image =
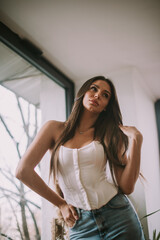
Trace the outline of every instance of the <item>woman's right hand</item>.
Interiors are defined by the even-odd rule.
[[[66,222],[69,227],[73,227],[76,221],[76,219],[77,221],[79,217],[75,208],[76,207],[72,207],[74,206],[67,204],[66,202],[62,204],[59,208],[61,212],[65,222]]]

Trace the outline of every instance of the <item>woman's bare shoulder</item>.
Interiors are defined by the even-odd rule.
[[[45,124],[47,124],[49,126],[54,128],[55,127],[59,127],[60,128],[64,126],[65,124],[65,122],[53,120],[48,120],[48,122],[47,120]]]
[[[52,136],[54,140],[56,140],[64,129],[65,125],[65,122],[58,121],[54,120],[47,120],[49,121],[45,122],[43,126],[46,127],[49,132],[52,133]]]
[[[60,130],[64,128],[65,124],[65,122],[58,121],[54,120],[49,120],[44,123],[44,124],[47,128],[56,130]]]

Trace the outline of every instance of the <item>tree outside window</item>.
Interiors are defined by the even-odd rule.
[[[40,228],[41,224],[41,198],[15,178],[15,170],[18,162],[36,135],[41,122],[41,113],[40,109],[2,86],[0,86],[0,239],[4,237],[7,239],[14,239],[30,240],[34,239],[38,240],[41,236],[41,232]],[[40,166],[38,165],[36,169],[37,173],[40,174]]]

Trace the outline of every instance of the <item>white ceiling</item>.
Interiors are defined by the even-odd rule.
[[[0,0],[1,16],[2,22],[22,37],[27,38],[43,51],[44,56],[75,82],[86,80],[95,75],[109,75],[109,73],[122,68],[131,67],[137,68],[140,72],[146,84],[151,90],[156,100],[160,97],[160,1],[158,0],[79,0],[34,0],[30,1],[20,0]]]

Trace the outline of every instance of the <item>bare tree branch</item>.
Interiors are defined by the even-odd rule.
[[[2,187],[0,187],[0,190],[8,192],[17,196],[19,196],[21,195],[10,190],[6,189]]]
[[[16,95],[15,94],[17,102],[21,117],[23,124],[24,129],[27,136],[28,136],[28,124],[26,124],[23,113],[22,109],[19,99],[20,98]]]
[[[35,109],[35,130],[33,134],[32,139],[34,139],[38,131],[38,115],[37,117],[38,114],[37,113],[38,111],[36,107]],[[39,170],[41,170],[41,166],[39,162],[38,166]]]
[[[19,192],[20,190],[20,189],[17,184],[16,184],[12,174],[10,171],[9,175],[10,174],[12,178],[8,177],[4,172],[5,170],[1,168],[0,169],[0,173],[14,185]],[[7,171],[6,170],[6,172],[7,172]]]
[[[23,236],[22,232],[21,231],[20,224],[19,224],[17,216],[14,208],[11,202],[9,197],[6,195],[4,191],[3,192],[3,193],[6,197],[11,208],[14,216],[16,220],[17,228],[20,234],[22,240],[24,239]]]
[[[0,118],[3,124],[3,125],[5,128],[7,132],[13,141],[16,147],[19,158],[21,158],[21,155],[19,149],[19,144],[15,139],[11,133],[11,132],[8,127],[3,118],[1,114],[0,113]]]
[[[27,144],[27,149],[28,147],[31,143],[33,139],[32,138],[29,134],[29,129],[30,115],[30,104],[28,104],[28,120],[27,124],[28,128],[27,132],[28,136],[27,134],[28,138],[27,141],[28,139]]]
[[[26,198],[26,192],[23,184],[20,182],[19,186],[18,186],[12,173],[8,167],[8,170],[0,169],[0,173],[16,188],[15,192],[14,190],[5,189],[4,187],[0,187],[0,189],[3,193],[3,194],[7,199],[13,212],[17,224],[17,228],[20,233],[21,237],[22,240],[30,240],[30,236],[28,228],[26,213],[26,210],[30,212],[32,218],[34,223],[37,239],[40,239],[40,234],[36,220],[36,219],[33,212],[30,207],[30,204],[34,205],[36,208],[40,209],[40,207],[36,204],[30,200]],[[30,119],[30,113],[31,109],[30,108],[30,104],[28,104],[28,121],[26,122],[25,120],[23,111],[19,96],[16,96],[18,108],[20,113],[23,125],[24,131],[25,134],[28,140],[28,142],[27,147],[28,147],[34,138],[37,133],[38,120],[37,119],[37,111],[35,108],[35,128],[31,137],[29,133]],[[14,136],[10,130],[6,122],[5,123],[5,118],[1,115],[0,114],[0,119],[6,131],[14,143],[14,146],[15,144],[19,159],[21,158],[21,152],[20,154],[19,143],[21,142],[16,141],[15,137]],[[23,233],[25,234],[22,234],[16,213],[11,201],[12,201],[16,202],[19,206],[21,210],[21,214]]]
[[[27,118],[28,116],[28,120],[27,124],[29,125],[30,119],[30,104],[28,104],[28,114]]]
[[[3,233],[0,232],[0,235],[7,238],[9,240],[15,240],[13,239],[7,235]]]
[[[27,202],[35,206],[36,208],[40,209],[42,208],[30,200],[28,199],[26,199],[26,203]]]
[[[36,220],[33,212],[27,203],[26,205],[32,217],[34,223],[36,235],[36,240],[40,240],[40,234]]]
[[[37,112],[37,107],[35,110],[35,130],[33,134],[32,138],[35,138],[36,135],[38,130],[38,125]]]
[[[27,207],[30,213],[34,223],[36,235],[36,240],[40,240],[40,234],[39,229],[37,224],[36,219],[33,212],[29,206],[27,202],[26,204],[26,208]],[[17,203],[19,205],[21,204],[19,203],[21,202],[17,201],[18,200],[9,195],[5,194],[4,198],[5,197],[11,199]]]
[[[0,187],[0,190],[5,191],[20,197],[20,194],[14,192],[10,190]],[[25,199],[25,201],[31,204],[37,208],[40,209],[42,208],[30,200],[29,199]]]
[[[19,201],[12,196],[11,194],[6,194],[5,192],[5,196],[2,197],[6,197],[11,199],[19,205]]]
[[[26,199],[26,203],[27,202],[35,206],[36,208],[40,209],[42,208],[30,200],[28,199]]]
[[[25,206],[26,202],[25,199],[24,186],[22,182],[20,182],[20,201],[21,213],[22,225],[24,234],[25,240],[30,240],[30,236],[29,234],[27,220],[26,215],[26,211]]]
[[[8,127],[3,118],[1,114],[0,113],[0,118],[7,132],[11,138],[14,142],[16,144],[18,144],[17,140],[16,142],[12,134],[11,133],[11,132]]]
[[[24,187],[22,183],[20,181],[20,200],[21,212],[22,224],[23,228],[24,236],[26,240],[30,240],[30,238],[27,224],[25,208],[24,193]],[[19,149],[19,144],[15,139],[9,130],[9,129],[4,120],[3,121],[3,117],[1,117],[2,122],[4,126],[6,129],[6,130],[11,138],[14,142],[16,146],[18,155],[19,155],[19,158],[21,158],[21,155]],[[21,114],[22,120],[24,124],[24,128],[26,132],[27,137],[28,135],[27,136],[28,133],[28,129],[26,129],[26,125],[24,119],[23,113],[21,107],[18,97],[16,96],[19,109]]]
[[[30,240],[30,234],[29,236],[28,226],[26,218],[25,203],[22,199],[20,202],[21,210],[22,224],[24,235],[24,236],[26,240]]]

